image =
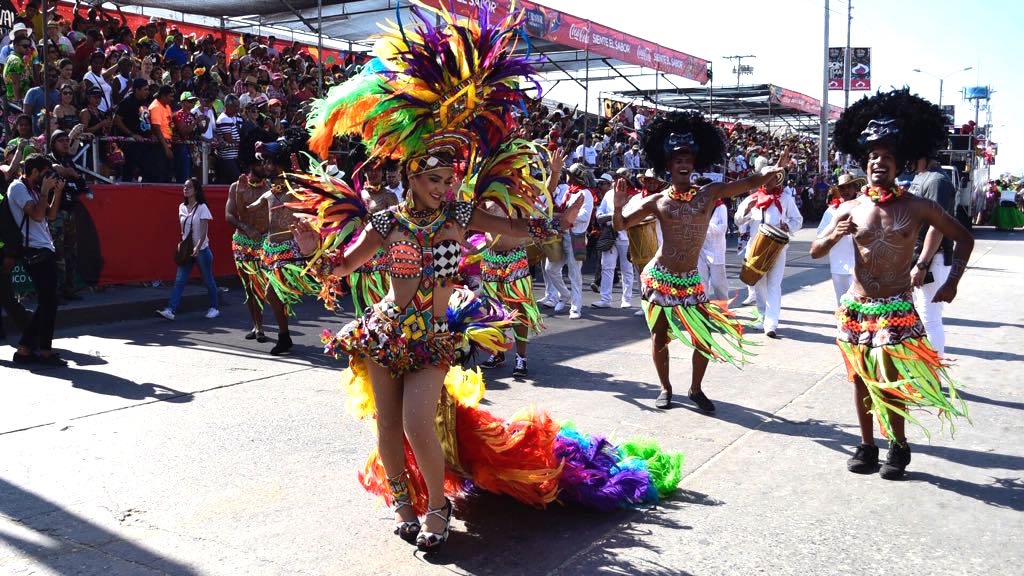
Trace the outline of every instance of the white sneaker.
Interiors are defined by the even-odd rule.
[[[764,330],[764,326],[763,323],[757,323],[750,326],[749,327],[750,331],[755,331],[760,332]]]
[[[581,317],[581,312],[578,310],[570,310],[569,317],[569,319],[580,319]]]
[[[611,308],[611,303],[609,302],[602,301],[592,302],[591,307],[596,308],[602,309]]]
[[[748,296],[748,297],[744,299],[741,303],[741,305],[745,305],[743,306],[750,305],[756,303],[756,297],[752,296]]]
[[[644,316],[644,312],[642,308],[634,312],[634,316]]]
[[[556,305],[552,301],[546,298],[542,299],[537,303],[544,307],[548,308],[552,308]]]
[[[626,301],[622,302],[621,301],[620,308],[625,309],[627,309],[632,308],[632,304],[629,302],[624,302]]]
[[[565,305],[563,302],[559,301],[554,304],[553,309],[554,313],[560,313],[565,310]]]
[[[218,309],[214,308],[209,308],[205,316],[206,319],[212,319],[218,317],[220,314]]]
[[[156,313],[160,316],[166,319],[171,321],[175,320],[175,314],[165,307],[164,309],[156,310]]]

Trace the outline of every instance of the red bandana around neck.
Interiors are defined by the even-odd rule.
[[[782,188],[777,187],[772,190],[772,192],[769,192],[763,187],[757,190],[754,196],[754,200],[755,207],[761,210],[764,210],[774,204],[780,213],[783,211],[780,198],[782,193]]]
[[[833,197],[835,198],[831,199],[830,204],[833,208],[838,208],[838,207],[843,201],[844,200],[840,197]]]
[[[876,204],[884,204],[898,199],[903,195],[904,191],[902,187],[894,185],[891,189],[887,189],[875,186],[864,186],[861,191],[872,200]]]
[[[561,204],[562,209],[568,206],[571,196],[582,191],[586,189],[583,185],[575,184],[570,184],[567,192],[564,197],[563,201]]]

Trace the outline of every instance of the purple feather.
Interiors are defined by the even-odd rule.
[[[646,501],[651,479],[646,471],[634,469],[621,470],[617,469],[618,450],[603,437],[592,437],[587,445],[581,442],[582,437],[572,431],[561,431],[558,436],[555,448],[555,455],[563,460],[563,471],[559,479],[560,499],[604,512],[610,511]]]

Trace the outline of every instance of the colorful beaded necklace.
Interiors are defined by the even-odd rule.
[[[698,188],[691,186],[686,192],[679,192],[674,186],[668,187],[668,195],[670,199],[686,202],[690,202],[694,198],[698,191]]]
[[[401,205],[394,213],[396,222],[415,238],[421,257],[421,268],[420,279],[417,291],[413,298],[413,310],[405,310],[399,320],[400,325],[406,328],[416,324],[422,330],[432,322],[433,314],[433,294],[436,284],[432,247],[435,235],[448,223],[449,215],[444,205],[434,210],[424,211],[411,210],[407,205]]]
[[[902,187],[894,186],[888,189],[875,186],[863,186],[862,193],[868,197],[876,204],[884,204],[898,199],[903,195],[904,191]]]

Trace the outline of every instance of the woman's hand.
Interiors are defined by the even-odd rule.
[[[302,219],[296,214],[296,222],[291,225],[290,228],[294,239],[298,245],[301,253],[305,256],[310,256],[320,248],[320,236],[308,220]]]

